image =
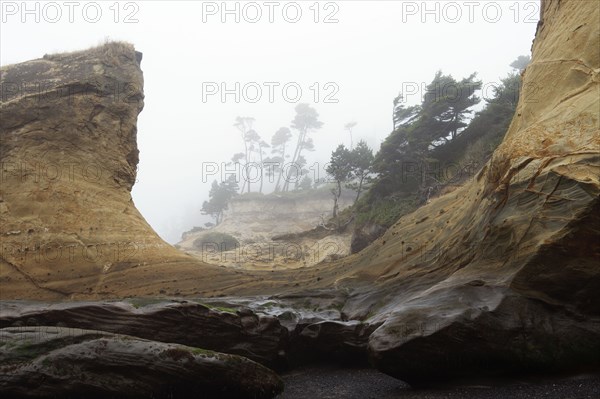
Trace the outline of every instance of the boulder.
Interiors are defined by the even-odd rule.
[[[243,357],[222,354],[202,349],[170,343],[164,343],[98,331],[56,327],[40,326],[36,327],[14,327],[0,329],[0,391],[4,398],[53,398],[60,397],[111,398],[272,398],[283,390],[283,382],[273,371]]]
[[[593,2],[547,0],[542,2],[543,13],[534,44],[532,61],[524,73],[523,88],[515,116],[504,141],[494,153],[490,162],[466,185],[402,218],[379,239],[361,253],[359,271],[352,276],[359,281],[372,280],[372,285],[363,284],[349,299],[350,317],[359,315],[368,305],[376,315],[370,320],[383,322],[369,337],[369,352],[372,361],[381,371],[414,384],[433,383],[439,380],[517,372],[570,371],[600,368],[600,181],[600,130],[599,126],[600,92],[600,20],[597,6]]]
[[[96,330],[126,335],[163,342],[175,343],[243,356],[271,367],[278,367],[284,359],[288,336],[288,330],[280,324],[277,318],[263,314],[259,315],[248,309],[237,310],[223,307],[214,307],[190,301],[173,302],[140,300],[129,302],[73,302],[49,304],[14,302],[2,303],[0,309],[0,328],[15,326],[56,326]]]

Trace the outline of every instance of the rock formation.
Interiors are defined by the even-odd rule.
[[[48,397],[123,398],[214,398],[271,398],[283,390],[283,383],[275,373],[260,365],[240,356],[226,355],[187,346],[145,340],[124,335],[117,335],[99,331],[54,327],[0,328],[0,341],[3,347],[0,353],[0,390],[4,397],[35,398]]]
[[[2,252],[0,280],[3,299],[179,295],[183,296],[250,295],[281,294],[268,300],[276,304],[261,311],[278,317],[282,325],[295,332],[291,343],[369,356],[377,369],[413,384],[480,375],[529,371],[570,371],[600,367],[600,165],[600,12],[595,2],[572,0],[543,0],[543,14],[534,43],[532,61],[524,74],[520,101],[511,128],[490,162],[468,183],[404,217],[375,242],[357,254],[302,270],[239,272],[209,266],[175,251],[157,238],[132,205],[129,193],[135,174],[135,117],[141,106],[141,88],[127,92],[128,105],[103,97],[66,99],[56,95],[45,102],[27,93],[10,95],[1,108],[3,174],[19,183],[2,186],[2,241],[13,246]],[[31,81],[44,78],[78,93],[89,87],[107,92],[111,76],[122,82],[141,82],[140,64],[132,49],[111,50],[111,46],[80,53],[52,57],[2,69],[2,82]],[[115,172],[98,183],[80,179],[37,182],[26,171],[24,180],[16,167],[3,166],[31,160],[84,163],[87,158]],[[50,242],[92,247],[96,240],[105,244],[134,242],[139,248],[127,260],[87,262],[76,252],[73,263],[29,256]],[[285,320],[295,313],[283,308],[311,308],[320,314],[311,320]],[[326,304],[312,302],[309,291],[323,302],[325,298],[343,298]],[[260,298],[245,298],[247,307]]]
[[[92,295],[117,296],[142,284],[146,295],[158,295],[160,290],[172,285],[171,269],[177,269],[181,276],[201,273],[204,278],[193,284],[198,290],[207,285],[205,279],[234,276],[226,271],[205,265],[183,254],[161,240],[135,208],[130,193],[135,180],[138,158],[136,121],[144,103],[143,80],[140,64],[142,56],[128,44],[111,43],[85,51],[49,56],[20,64],[3,67],[1,71],[2,101],[0,109],[1,149],[0,233],[2,248],[0,256],[0,281],[3,298],[35,297],[49,299],[61,299]]]
[[[249,310],[236,311],[232,308],[214,307],[190,301],[167,303],[140,300],[136,302],[110,302],[106,303],[86,302],[71,302],[48,305],[32,303],[4,303],[0,317],[0,328],[19,326],[62,326],[101,331],[138,337],[145,339],[174,343],[243,356],[271,367],[277,367],[284,357],[287,344],[288,332],[275,317],[257,314]]]
[[[350,244],[352,236],[350,231],[334,231],[332,227],[322,227],[324,223],[331,217],[333,201],[329,190],[320,189],[312,191],[305,190],[297,192],[263,194],[253,193],[234,198],[228,205],[228,209],[224,211],[223,220],[219,225],[208,229],[194,229],[183,234],[182,239],[176,246],[183,251],[205,262],[247,270],[258,270],[287,269],[309,267],[324,261],[339,258],[350,254]],[[222,233],[232,236],[240,243],[236,246],[226,245],[213,241],[214,233]],[[341,210],[351,205],[356,195],[350,190],[343,190],[338,205]],[[227,247],[227,251],[214,249]]]
[[[314,228],[331,216],[333,203],[331,193],[327,190],[316,190],[264,195],[256,193],[247,194],[233,199],[224,212],[223,221],[210,231],[216,231],[233,235],[243,244],[267,241],[279,235],[304,232]],[[339,203],[340,210],[351,205],[355,194],[349,190],[343,190]],[[184,239],[178,244],[191,249],[193,240],[198,233],[184,233]]]
[[[344,310],[352,317],[361,316],[367,304],[375,314],[369,321],[383,323],[369,338],[369,351],[374,364],[384,372],[413,383],[499,371],[568,370],[600,364],[600,202],[600,131],[599,126],[600,94],[600,23],[598,7],[592,1],[542,1],[543,15],[533,47],[532,62],[524,73],[523,88],[516,114],[504,141],[495,152],[492,159],[468,184],[401,219],[381,238],[361,253],[358,259],[364,266],[354,277],[374,284],[365,285],[349,299]]]

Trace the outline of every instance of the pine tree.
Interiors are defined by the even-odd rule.
[[[235,175],[231,175],[226,181],[219,183],[215,180],[212,184],[209,194],[209,201],[204,201],[200,212],[205,215],[210,215],[215,218],[215,222],[217,226],[222,221],[223,213],[228,207],[228,205],[232,198],[237,195],[238,185]]]
[[[351,181],[345,185],[346,187],[356,191],[356,196],[354,202],[355,204],[357,202],[366,184],[370,182],[370,177],[372,171],[374,156],[372,151],[364,140],[361,140],[354,149],[349,152],[349,164],[351,171]]]
[[[315,109],[306,104],[302,103],[296,106],[296,115],[290,126],[298,132],[297,142],[292,159],[292,164],[296,164],[300,158],[303,149],[311,150],[314,149],[314,145],[312,141],[308,136],[311,131],[320,129],[322,127],[323,123],[318,120],[319,116]],[[288,191],[291,178],[291,176],[286,176],[286,181],[284,182],[283,191]],[[300,169],[297,166],[294,170]],[[296,175],[296,181],[298,178]]]
[[[335,187],[331,191],[334,203],[333,208],[333,218],[336,218],[338,213],[339,199],[342,193],[342,185],[348,181],[352,174],[352,168],[350,160],[351,157],[350,152],[343,144],[340,144],[335,151],[332,152],[330,162],[325,170],[335,182]]]

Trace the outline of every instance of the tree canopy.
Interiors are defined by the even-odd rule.
[[[294,177],[297,184],[299,179],[298,174],[303,165],[298,165],[302,155],[302,151],[306,149],[310,151],[314,150],[314,144],[312,138],[308,137],[309,133],[322,127],[323,123],[319,119],[319,115],[315,109],[304,103],[300,103],[295,108],[296,114],[291,123],[292,129],[296,130],[298,134],[296,146],[291,161],[296,167],[289,169],[289,174],[285,177],[285,181],[283,187],[283,191],[288,191],[290,182]]]
[[[218,225],[222,220],[223,213],[228,207],[228,205],[232,198],[237,195],[238,188],[238,184],[234,175],[232,175],[227,179],[219,184],[215,179],[212,184],[209,194],[209,201],[204,201],[200,212],[205,215],[209,215],[215,218],[215,223]]]

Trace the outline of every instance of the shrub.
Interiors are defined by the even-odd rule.
[[[363,206],[358,209],[356,214],[355,225],[359,227],[369,223],[373,223],[387,228],[394,224],[400,217],[412,212],[418,208],[418,202],[416,196],[411,196],[403,198],[396,198],[389,196],[375,201],[367,206]]]
[[[220,250],[232,250],[236,248],[240,245],[239,241],[234,237],[230,235],[225,233],[215,232],[207,232],[193,242],[194,247],[199,250],[211,249],[215,249],[216,245]]]

